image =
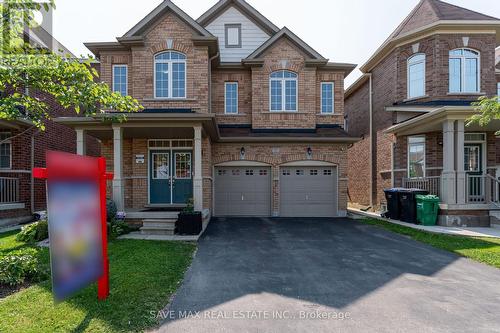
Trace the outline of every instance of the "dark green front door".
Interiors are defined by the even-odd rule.
[[[150,150],[150,177],[149,182],[150,200],[150,204],[185,204],[191,198],[193,193],[192,170],[192,151],[163,150]]]

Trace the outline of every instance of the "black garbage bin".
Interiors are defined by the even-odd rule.
[[[400,221],[416,224],[417,222],[417,214],[416,195],[428,195],[429,191],[418,189],[402,189],[399,191],[400,211]]]
[[[391,188],[389,189],[385,189],[384,191],[387,203],[387,207],[388,211],[385,216],[391,219],[399,220],[400,216],[400,208],[399,191],[405,189],[401,188]]]

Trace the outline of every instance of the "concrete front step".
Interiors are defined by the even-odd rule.
[[[144,219],[142,228],[140,228],[141,234],[146,235],[175,235],[175,225],[177,218],[167,218],[165,219]]]
[[[173,229],[166,229],[148,228],[144,228],[144,227],[140,229],[141,234],[144,235],[152,236],[157,235],[173,235],[175,234],[175,230]]]

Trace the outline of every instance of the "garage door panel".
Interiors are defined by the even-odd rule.
[[[280,173],[280,215],[287,217],[328,217],[337,215],[337,192],[336,167],[283,167]]]
[[[220,216],[269,216],[271,209],[271,180],[269,167],[218,167],[215,173],[215,184],[214,188],[215,192],[215,215]]]

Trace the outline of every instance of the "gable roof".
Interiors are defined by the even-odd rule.
[[[364,72],[368,72],[398,43],[437,28],[439,26],[458,28],[468,27],[471,31],[475,25],[476,31],[479,26],[484,29],[485,26],[492,27],[497,31],[497,41],[500,42],[500,19],[486,15],[464,8],[438,0],[421,0],[417,5],[364,65],[360,69]]]
[[[328,60],[321,55],[292,32],[286,27],[283,27],[280,31],[270,38],[244,60],[252,60],[257,59],[265,51],[276,42],[283,37],[286,37],[307,54],[313,59],[327,62]]]
[[[272,35],[278,32],[279,28],[270,21],[253,7],[243,0],[221,0],[218,2],[208,10],[197,19],[198,23],[205,27],[231,6],[234,6],[255,23],[268,34]]]
[[[499,19],[486,15],[438,0],[421,0],[417,5],[391,35],[391,38],[395,38],[411,31],[442,20],[469,20],[473,21],[478,20],[490,20],[494,21]]]
[[[166,12],[171,11],[202,36],[207,37],[212,37],[214,36],[187,14],[178,7],[170,0],[165,0],[132,28],[128,32],[123,35],[122,39],[125,39],[139,36],[156,22],[156,20],[163,16]]]

